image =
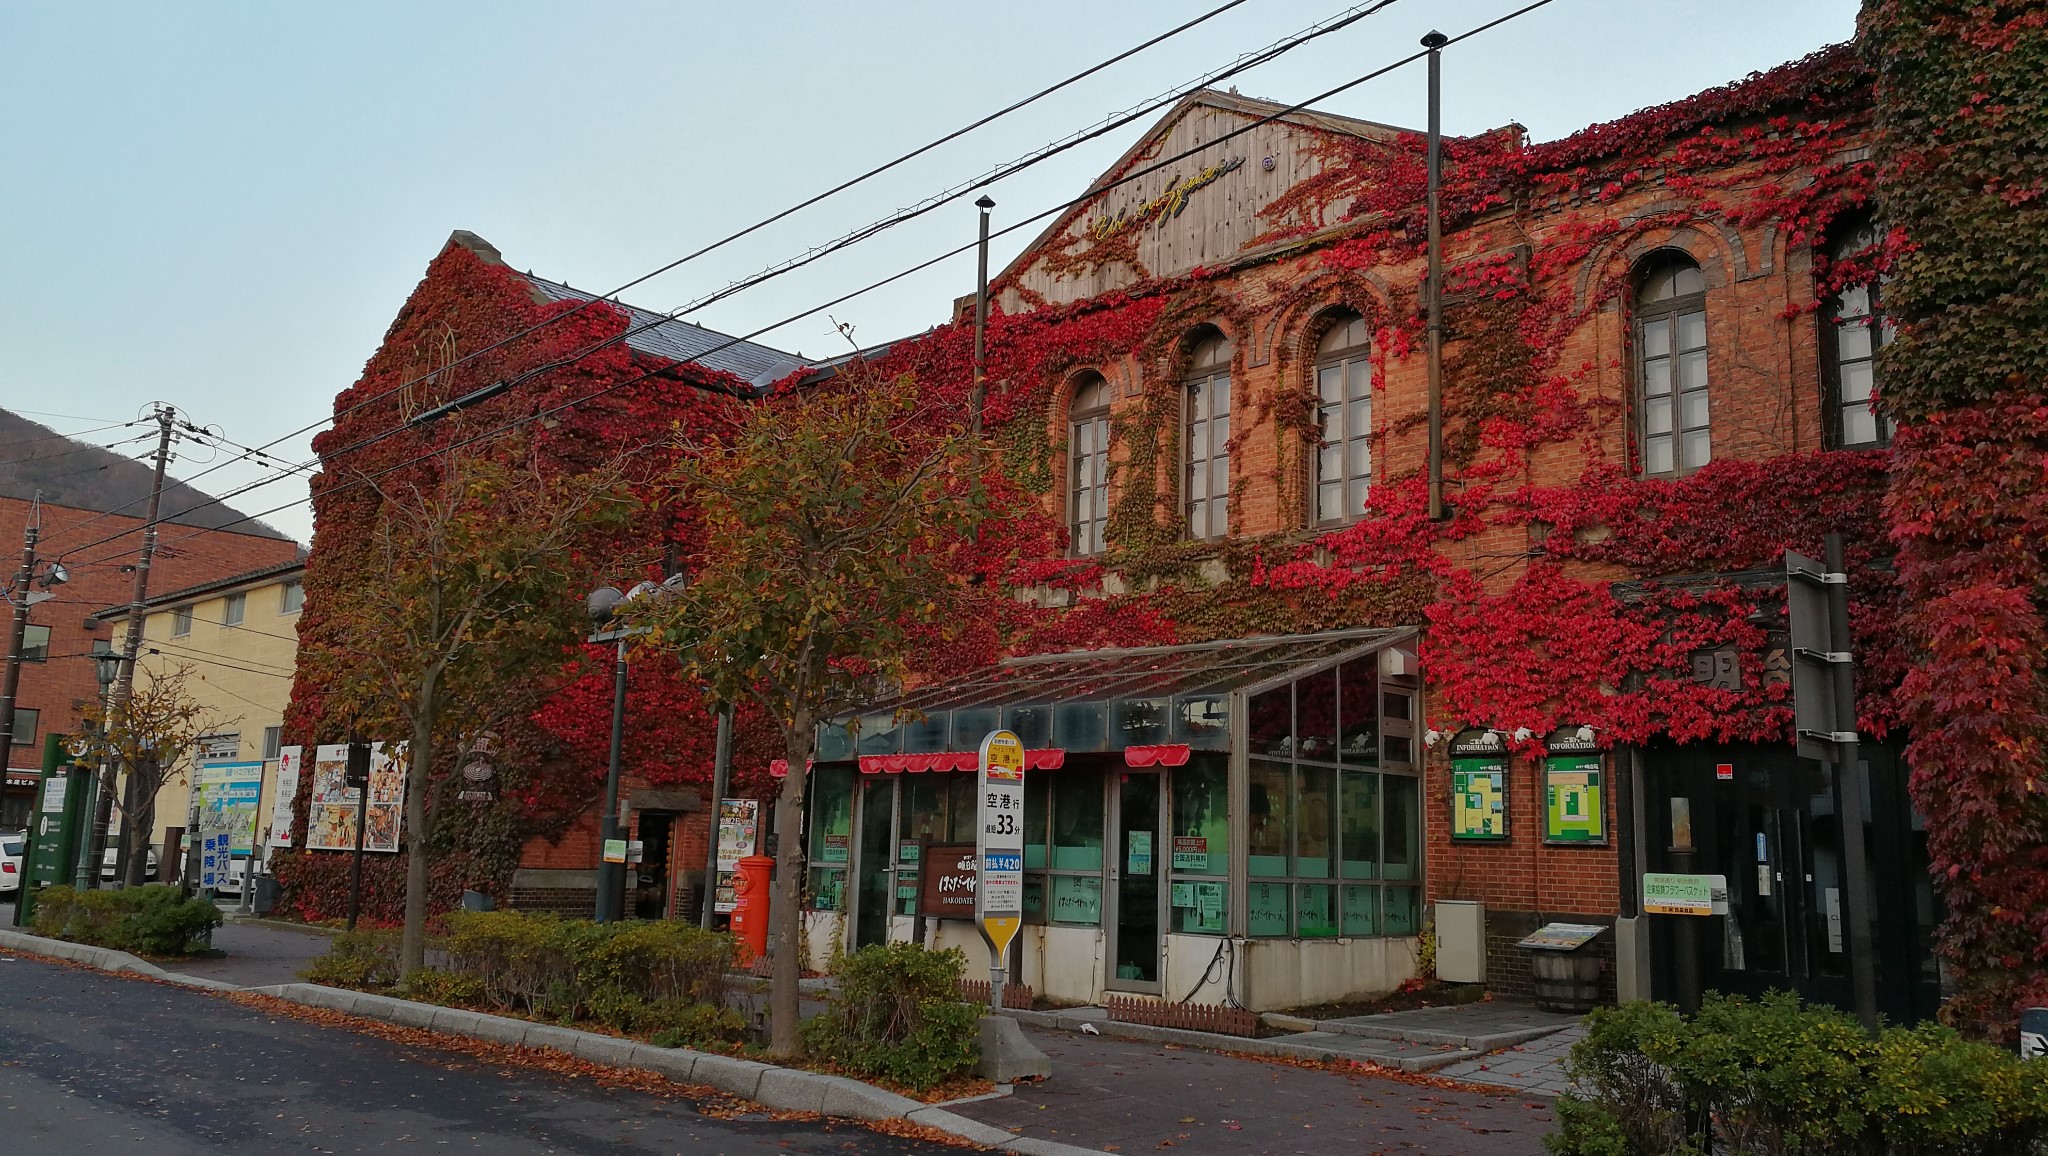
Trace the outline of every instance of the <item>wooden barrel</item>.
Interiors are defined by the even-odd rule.
[[[1535,1001],[1538,1006],[1551,1010],[1574,1012],[1587,1012],[1598,1004],[1600,996],[1600,959],[1590,951],[1532,951],[1531,968]]]

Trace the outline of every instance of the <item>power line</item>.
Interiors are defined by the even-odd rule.
[[[1241,5],[1246,0],[1227,0],[1218,7],[1007,106],[746,227],[661,266],[602,295],[457,358],[453,362],[358,402],[327,418],[283,435],[250,452],[258,454],[298,435],[335,422],[353,412],[578,313],[601,301],[619,294],[780,221],[974,131]],[[238,460],[231,458],[195,475],[195,479]]]
[[[828,309],[926,269],[975,248],[979,241],[960,246],[824,303],[723,342],[686,359],[680,359],[598,389],[589,394],[537,412],[435,450],[431,450],[323,491],[323,497],[340,493],[428,459],[476,443],[580,405]],[[1282,108],[1188,150],[1153,163],[1115,180],[1092,186],[1086,193],[991,234],[1001,237],[1087,202],[1107,191],[1330,98],[1427,57],[1427,50],[1409,55],[1300,102]],[[513,379],[515,385],[572,363],[631,336],[631,330],[571,356],[536,368]],[[1548,5],[1552,0],[1536,1],[1444,41],[1445,46],[1463,41]],[[407,431],[408,426],[398,426],[329,453],[330,459]],[[310,495],[240,519],[246,522],[285,510],[311,500]],[[280,479],[272,478],[229,493],[222,500]],[[201,530],[173,540],[181,541],[207,531]]]
[[[970,183],[910,210],[906,210],[813,251],[808,255],[769,269],[743,282],[737,282],[718,293],[666,314],[657,314],[651,319],[570,355],[486,388],[493,396],[543,373],[572,364],[586,357],[674,320],[683,315],[816,260],[928,211],[979,187],[981,183]],[[998,231],[994,236],[1002,236],[1091,199],[1110,189],[1137,179],[1199,152],[1221,140],[1227,140],[1310,104],[1353,87],[1379,74],[1375,72],[1318,97],[1223,135],[1216,140],[1164,159],[1114,181],[1092,187],[1081,196],[1022,222]],[[1345,14],[1284,40],[1269,48],[1240,58],[1239,64],[1210,75],[1209,80],[1222,79],[1271,60],[1315,38],[1346,27],[1391,5],[1397,0],[1378,0],[1378,2],[1348,10]],[[653,372],[641,375],[621,384],[630,384],[693,362],[701,363],[703,358],[893,282],[974,247],[968,245],[822,305],[753,331],[743,337],[726,340],[685,360],[675,361]],[[1124,125],[1138,113],[1120,120],[1114,120],[1101,129],[1077,136],[996,172],[992,179],[1002,179],[1082,141]],[[400,432],[405,427],[397,427],[329,451],[314,461],[325,464]],[[209,501],[219,502],[283,479],[283,474],[254,482]],[[409,382],[394,387],[345,409],[337,417],[350,413],[404,388]],[[1391,67],[1397,67],[1427,54],[1418,54]],[[300,504],[296,500],[269,512]],[[522,332],[533,332],[539,325]],[[1156,110],[1156,104],[1144,111]]]
[[[51,432],[51,434],[4,443],[0,443],[0,450],[9,449],[19,446],[37,444],[53,440],[70,440],[114,429],[131,427],[142,422],[136,421],[121,423],[112,423],[70,433]],[[9,411],[13,412],[29,412],[27,411]]]

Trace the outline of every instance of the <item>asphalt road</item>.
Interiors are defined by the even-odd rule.
[[[90,1156],[116,1152],[147,1156],[198,1156],[217,1153],[366,1153],[487,1152],[497,1156],[538,1154],[957,1153],[957,1149],[888,1137],[850,1123],[701,1115],[689,1100],[603,1086],[594,1081],[483,1062],[459,1051],[415,1047],[356,1032],[275,1016],[203,992],[0,955],[0,1156]]]

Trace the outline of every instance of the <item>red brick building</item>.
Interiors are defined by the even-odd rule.
[[[31,610],[27,658],[21,673],[13,750],[9,752],[6,826],[23,826],[41,760],[43,735],[76,732],[82,713],[100,694],[92,653],[105,649],[119,650],[123,640],[122,626],[92,618],[95,612],[127,601],[132,592],[132,564],[141,546],[143,518],[42,504],[39,557],[62,560],[70,579]],[[151,568],[151,585],[158,590],[183,588],[296,558],[298,544],[267,529],[246,533],[168,523],[160,531],[160,546]],[[0,496],[0,542],[20,544],[32,510],[30,501]],[[196,657],[165,652],[167,658],[198,662]]]
[[[975,797],[962,760],[993,726],[1015,730],[1034,753],[1027,793],[1022,979],[1046,995],[1093,1002],[1114,991],[1274,1008],[1383,992],[1415,975],[1432,949],[1440,976],[1528,995],[1535,953],[1520,941],[1548,923],[1593,927],[1594,990],[1605,999],[1783,988],[1846,1004],[1849,943],[1839,776],[1793,749],[1782,587],[1785,551],[1848,539],[1860,678],[1881,1007],[1901,1021],[1932,1011],[1934,898],[1896,751],[1897,603],[1880,512],[1889,430],[1874,405],[1882,272],[1897,243],[1871,207],[1870,77],[1846,46],[1544,145],[1515,127],[1445,143],[1444,517],[1428,510],[1422,140],[1411,131],[1210,91],[1185,99],[994,280],[987,418],[1006,478],[1035,501],[971,587],[983,604],[903,701],[822,733],[804,842],[813,954],[915,935],[980,951],[965,923],[916,914],[927,851],[972,838]],[[694,363],[705,334],[619,309],[595,381],[659,380],[675,413],[697,404],[675,385],[741,391],[868,370],[914,376],[938,417],[964,414],[972,334],[959,308],[950,324],[804,375],[787,355],[743,345],[744,362]],[[395,415],[345,407],[531,322],[577,291],[504,270],[495,249],[458,233],[342,408],[356,438],[385,429]],[[669,834],[655,908],[673,910],[700,858],[679,785],[708,777],[709,716],[636,681],[629,728],[676,724],[669,742],[626,759],[663,786],[627,785],[629,823]],[[575,907],[596,867],[595,822],[588,812],[527,837],[511,879],[485,881],[535,905]],[[576,707],[547,718],[590,798],[609,698],[584,686]],[[1645,883],[1712,884],[1695,916],[1647,910]],[[489,404],[529,414],[558,395],[534,386]],[[599,418],[648,423],[642,391]],[[743,774],[767,759],[742,725]],[[474,305],[506,321],[441,325]],[[524,365],[478,368],[470,389]]]
[[[1846,45],[1698,97],[1535,146],[1515,127],[1446,143],[1445,519],[1427,516],[1422,141],[1412,132],[1214,92],[1188,97],[994,280],[989,424],[1063,553],[1021,553],[1004,577],[1016,597],[1070,621],[1021,645],[1179,644],[1011,663],[918,689],[903,700],[925,723],[869,715],[859,737],[826,735],[812,813],[813,948],[909,936],[918,840],[972,837],[914,772],[973,746],[968,729],[1059,711],[1041,740],[1067,757],[1047,778],[1089,834],[1063,846],[1059,795],[1031,838],[1023,975],[1045,992],[1090,1002],[1116,990],[1274,1007],[1384,990],[1412,974],[1421,924],[1433,917],[1439,973],[1528,995],[1535,952],[1519,941],[1547,923],[1589,925],[1604,999],[1785,988],[1848,1003],[1845,879],[1835,775],[1791,748],[1782,553],[1847,536],[1858,622],[1881,1004],[1894,1019],[1932,1014],[1934,899],[1895,744],[1888,742],[1896,604],[1879,513],[1889,429],[1874,408],[1873,355],[1886,338],[1877,283],[1893,245],[1870,203],[1869,78]],[[867,352],[879,373],[915,373],[941,405],[965,393],[965,326]],[[1644,913],[1645,876],[1717,880],[1713,916]],[[1381,708],[1322,707],[1331,669],[1371,679]],[[1212,825],[1177,786],[1209,775],[1231,815]],[[1185,839],[1232,856],[1195,871],[1150,851]],[[1108,708],[1110,733],[1065,743],[1060,727],[1085,709]],[[1256,685],[1201,670],[1200,654],[1266,664]],[[1294,725],[1270,724],[1260,703],[1292,679]],[[1186,764],[1133,792],[1161,743]],[[1276,640],[1302,656],[1290,673],[1259,647]],[[1102,688],[1157,668],[1143,693]],[[962,924],[935,933],[978,952]],[[1154,727],[1147,699],[1176,719]]]

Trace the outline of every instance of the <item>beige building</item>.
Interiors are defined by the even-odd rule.
[[[210,729],[195,751],[186,753],[157,796],[152,845],[163,860],[168,837],[174,850],[190,819],[194,776],[199,765],[244,764],[235,777],[262,779],[256,812],[266,827],[278,768],[282,719],[289,700],[297,647],[297,625],[303,600],[303,562],[296,559],[150,598],[136,673],[138,687],[181,667],[189,667],[188,691],[207,712]],[[125,606],[101,611],[95,618],[116,623],[113,645],[117,646]],[[164,878],[175,870],[165,863]]]

